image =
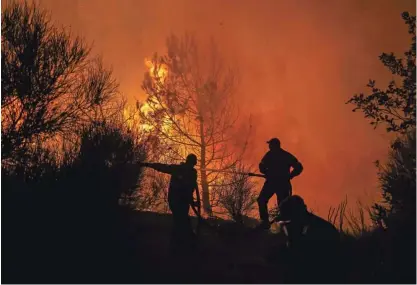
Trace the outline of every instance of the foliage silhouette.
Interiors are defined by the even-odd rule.
[[[384,122],[387,126],[387,132],[396,132],[399,136],[392,144],[388,162],[385,167],[377,161],[383,199],[383,203],[378,203],[374,205],[373,219],[385,227],[389,225],[388,216],[398,213],[404,219],[404,215],[415,216],[415,180],[415,137],[416,111],[416,38],[415,31],[416,17],[404,12],[402,17],[408,26],[408,32],[412,36],[410,49],[404,53],[405,57],[400,59],[393,55],[384,53],[380,56],[380,60],[391,72],[395,76],[401,78],[402,82],[401,88],[397,86],[395,80],[391,81],[385,91],[375,87],[375,81],[371,80],[368,85],[372,90],[372,94],[367,96],[362,94],[353,96],[348,102],[357,105],[354,110],[360,110],[364,112],[366,118],[370,118],[374,126]]]
[[[66,30],[57,28],[52,25],[46,12],[36,5],[25,2],[9,2],[2,12],[2,166],[3,246],[2,256],[5,261],[2,266],[3,280],[7,283],[41,283],[116,282],[133,274],[129,240],[126,231],[127,225],[126,214],[130,208],[121,205],[135,206],[134,186],[141,183],[141,170],[135,165],[145,159],[147,147],[141,139],[125,129],[120,119],[124,101],[118,97],[117,84],[108,70],[104,69],[99,59],[90,57],[90,50],[79,37],[73,37]]]
[[[379,170],[378,174],[382,192],[383,202],[380,204],[375,204],[373,217],[376,222],[382,222],[384,227],[389,227],[410,217],[415,217],[416,181],[416,139],[415,130],[414,130],[402,137],[396,139],[389,154],[389,160],[385,166],[377,162]]]
[[[129,266],[133,266],[128,240],[126,218],[129,209],[121,205],[131,206],[134,202],[127,200],[133,186],[140,182],[141,174],[135,163],[144,160],[146,148],[134,142],[130,134],[126,134],[116,128],[102,124],[95,124],[83,130],[80,150],[76,155],[61,163],[57,163],[53,155],[43,148],[34,154],[43,163],[22,173],[3,171],[2,189],[4,212],[7,218],[3,219],[4,239],[8,246],[3,256],[8,261],[3,269],[5,280],[28,283],[71,282],[114,282],[130,276],[122,276],[130,271]],[[125,197],[125,201],[120,201],[120,197]],[[40,165],[43,171],[37,171]]]
[[[405,58],[398,58],[392,53],[384,53],[379,57],[381,61],[390,71],[394,76],[402,80],[401,86],[398,86],[395,80],[391,80],[386,91],[376,87],[375,80],[370,80],[367,86],[371,89],[372,93],[368,95],[361,94],[353,96],[348,102],[357,106],[352,111],[361,110],[365,115],[365,117],[371,120],[371,124],[377,127],[380,123],[384,123],[388,132],[396,132],[404,134],[415,127],[416,121],[416,30],[416,17],[411,15],[407,12],[403,12],[402,17],[409,28],[408,32],[412,37],[412,41],[409,50],[404,53]]]
[[[226,173],[221,184],[217,186],[213,186],[212,199],[212,206],[219,206],[224,209],[227,215],[237,223],[244,223],[244,217],[248,215],[254,208],[257,196],[254,192],[255,186],[250,180],[251,178],[244,173],[251,172],[250,170],[240,163],[234,167],[230,173]]]
[[[89,48],[80,37],[73,37],[66,29],[59,29],[52,25],[46,11],[41,9],[38,5],[12,1],[8,3],[3,11],[2,22],[2,73],[1,77],[2,145],[2,163],[7,163],[13,165],[20,163],[25,165],[25,154],[32,145],[38,141],[44,142],[61,136],[60,142],[73,139],[72,134],[85,124],[104,118],[108,119],[120,109],[120,100],[116,99],[118,85],[112,77],[111,71],[104,69],[100,59],[91,57]]]
[[[380,58],[384,65],[389,68],[393,75],[402,79],[402,84],[399,88],[393,79],[386,90],[381,90],[375,86],[375,81],[371,80],[368,85],[372,90],[372,94],[366,96],[362,94],[353,96],[348,102],[357,105],[354,110],[360,110],[364,112],[366,118],[371,119],[371,124],[376,127],[381,123],[385,123],[387,132],[395,132],[398,136],[391,144],[391,148],[386,165],[376,162],[382,195],[382,202],[374,205],[370,215],[377,225],[372,231],[362,231],[355,241],[345,241],[345,248],[347,259],[347,271],[359,274],[353,277],[364,282],[415,283],[416,249],[415,241],[416,237],[416,183],[416,139],[415,135],[416,113],[416,45],[415,27],[416,17],[405,12],[401,15],[409,28],[409,33],[412,37],[410,49],[405,53],[405,59],[399,59],[392,54],[383,53]],[[338,218],[344,219],[341,213]]]

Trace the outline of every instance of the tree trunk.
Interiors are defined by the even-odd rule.
[[[201,140],[200,157],[200,163],[201,161],[200,170],[201,183],[202,193],[202,201],[204,212],[210,216],[212,215],[212,212],[210,202],[209,186],[208,184],[206,166],[206,147],[204,131],[204,124],[203,120],[200,120],[200,136]]]

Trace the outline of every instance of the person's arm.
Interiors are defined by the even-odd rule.
[[[259,165],[259,170],[262,174],[266,174],[267,170],[266,161],[267,153],[262,159]]]
[[[197,182],[195,186],[196,198],[196,202],[199,215],[201,215],[201,208],[200,195],[199,190]]]
[[[195,170],[194,174],[193,183],[193,192],[190,198],[191,199],[189,202],[191,206],[194,210],[195,212],[195,208],[193,207],[197,207],[197,211],[196,213],[200,218],[201,216],[201,209],[200,196],[197,179],[197,173]],[[194,192],[196,192],[196,201],[194,201]]]
[[[193,203],[199,205],[200,203],[200,197],[198,184],[197,179],[197,172],[198,171],[194,170],[193,175],[193,195],[195,190],[196,194],[196,203]],[[191,198],[193,199],[193,197]],[[191,201],[193,202],[195,201]]]
[[[291,179],[301,174],[303,170],[303,166],[298,160],[298,159],[293,156],[292,159],[291,167],[293,168],[290,174],[290,179]]]
[[[171,165],[158,163],[141,163],[141,166],[152,168],[160,172],[168,174],[172,174],[175,168],[175,165]]]

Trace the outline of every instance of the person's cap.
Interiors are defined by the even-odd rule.
[[[267,141],[268,144],[273,144],[280,145],[280,140],[277,138],[273,138]]]

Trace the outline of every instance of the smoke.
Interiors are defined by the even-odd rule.
[[[279,137],[284,148],[295,154],[304,165],[305,172],[294,180],[294,192],[305,197],[307,203],[322,215],[326,215],[329,206],[337,204],[347,195],[352,204],[357,198],[368,201],[378,198],[376,171],[372,161],[385,158],[388,148],[389,137],[382,128],[374,130],[360,113],[351,113],[352,107],[344,104],[355,93],[367,91],[365,86],[370,78],[375,79],[383,87],[392,77],[377,59],[382,52],[394,52],[400,55],[407,49],[410,42],[406,27],[401,18],[401,11],[415,12],[415,1],[346,0],[342,1],[310,1],[306,0],[280,1],[274,0],[254,1],[246,0],[224,1],[220,0],[204,1],[182,0],[171,1],[125,0],[116,1],[106,0],[39,0],[41,5],[51,10],[52,17],[57,23],[71,27],[73,32],[84,36],[87,41],[94,42],[93,52],[102,55],[106,64],[113,67],[114,73],[120,82],[122,92],[131,100],[144,99],[141,83],[145,71],[144,58],[151,56],[154,52],[163,53],[166,36],[170,33],[182,34],[186,31],[195,32],[203,41],[213,36],[229,62],[238,64],[242,81],[238,92],[242,113],[251,114],[255,130],[248,158],[255,166],[267,150],[266,141],[272,137]]]

